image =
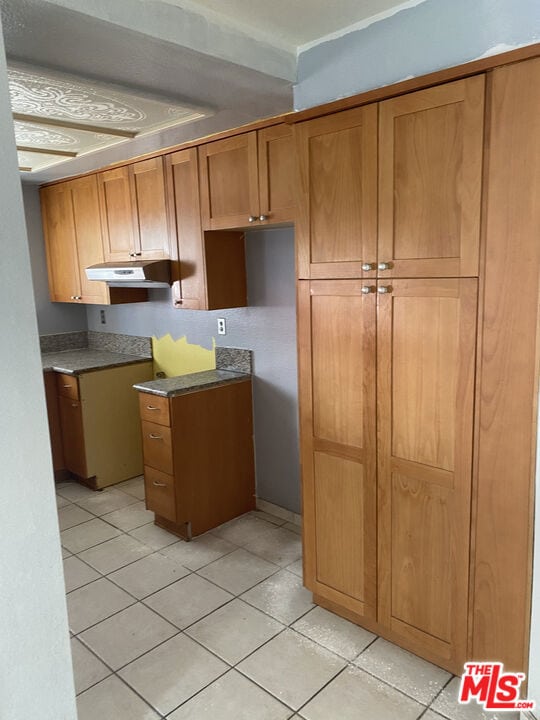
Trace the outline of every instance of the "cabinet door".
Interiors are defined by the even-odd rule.
[[[273,223],[286,222],[293,222],[295,214],[295,202],[296,168],[292,127],[280,124],[258,131],[258,157],[259,177],[260,213]]]
[[[381,275],[399,277],[441,277],[478,275],[482,171],[484,108],[484,77],[478,76],[391,99],[380,104],[380,132],[379,241],[378,260],[391,266]]]
[[[136,244],[136,228],[134,227],[128,167],[122,167],[97,174],[98,180],[105,260],[109,262],[122,261],[128,261],[133,258],[134,249]]]
[[[74,400],[66,396],[58,396],[62,433],[65,468],[83,478],[87,478],[87,468],[85,446],[82,412],[80,401]]]
[[[258,218],[260,214],[259,207],[257,151],[257,136],[255,131],[222,140],[209,143],[199,147],[201,204],[202,223],[205,230],[244,227],[250,224],[249,218]]]
[[[109,300],[109,293],[106,283],[88,280],[84,269],[91,265],[104,262],[103,244],[99,211],[99,206],[97,178],[94,174],[70,182],[73,206],[73,211],[77,248],[81,295],[82,303],[108,304]]]
[[[477,292],[477,279],[459,279],[395,280],[389,293],[379,295],[377,334],[378,361],[379,599],[379,622],[404,641],[409,649],[459,673],[466,658],[469,565],[469,551]]]
[[[177,306],[192,309],[206,309],[206,291],[203,237],[201,227],[198,177],[198,163],[197,148],[191,148],[166,156],[166,174],[171,212],[171,236],[176,235],[176,242],[171,242],[171,256],[174,261],[172,278],[175,283],[175,302]]]
[[[374,618],[376,611],[376,466],[375,325],[376,293],[363,294],[358,279],[299,282],[299,360],[304,530],[304,583],[315,593],[360,615]]]
[[[158,157],[132,164],[129,169],[133,215],[135,245],[134,250],[136,257],[143,259],[165,259],[170,257],[169,238],[169,231],[165,190],[163,163],[163,157]]]
[[[377,105],[372,105],[297,124],[295,129],[299,168],[296,233],[298,252],[298,272],[300,278],[346,278],[375,276],[377,221]],[[371,264],[373,269],[369,271],[362,271],[362,264]]]
[[[63,183],[43,188],[40,193],[43,226],[47,259],[50,297],[53,302],[74,302],[80,294],[79,272],[72,199],[69,183]]]

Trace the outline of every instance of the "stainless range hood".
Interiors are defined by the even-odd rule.
[[[104,282],[113,287],[143,287],[148,288],[169,287],[171,283],[170,278],[170,260],[141,260],[135,261],[112,263],[114,262],[96,264],[85,269],[87,279]]]

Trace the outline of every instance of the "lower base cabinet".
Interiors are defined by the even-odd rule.
[[[97,490],[142,474],[143,469],[141,440],[138,420],[137,395],[133,389],[133,384],[150,380],[153,376],[153,365],[148,362],[87,372],[77,376],[58,373],[46,373],[47,398],[54,467],[57,476],[68,473],[73,475],[90,487]]]
[[[140,392],[139,398],[143,448],[146,508],[155,513],[156,524],[188,540],[255,508],[255,486],[253,440],[251,379],[243,381],[169,397]]]

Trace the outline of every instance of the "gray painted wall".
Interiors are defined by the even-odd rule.
[[[0,26],[0,212],[0,226],[3,238],[0,268],[0,331],[4,351],[1,355],[0,387],[5,410],[0,417],[0,455],[2,466],[2,492],[0,502],[1,551],[0,556],[0,644],[1,648],[0,695],[0,717],[6,719],[39,718],[43,720],[77,720],[71,664],[59,534],[35,309],[31,286],[31,273],[9,100],[3,42]]]
[[[247,348],[254,350],[254,415],[257,486],[258,497],[296,512],[300,512],[299,456],[298,452],[295,269],[294,228],[250,231],[246,240],[249,307],[209,312],[173,309],[169,290],[152,290],[152,302],[106,308],[107,325],[100,324],[100,307],[88,306],[88,329],[160,337],[169,332],[175,340],[185,335],[188,341],[211,349],[213,337],[218,345]],[[227,336],[217,336],[217,317],[224,317],[227,321]]]
[[[505,51],[515,46],[531,44],[540,40],[540,1],[532,0],[425,0],[414,7],[404,9],[390,17],[336,39],[322,43],[299,54],[298,63],[298,79],[294,91],[295,109],[301,109],[389,84],[411,77],[470,61],[482,55]]]
[[[48,280],[47,273],[45,249],[42,230],[39,191],[37,186],[24,184],[23,189],[23,198],[32,274],[32,281],[34,292],[39,333],[44,334],[66,332],[77,330],[87,330],[86,307],[67,303],[52,303],[49,298]]]

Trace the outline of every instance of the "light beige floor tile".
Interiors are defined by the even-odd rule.
[[[125,590],[139,599],[146,597],[188,575],[190,571],[167,557],[159,553],[154,553],[110,574],[109,578]]]
[[[506,711],[497,713],[491,712],[484,712],[481,706],[474,702],[472,702],[467,705],[460,705],[457,700],[460,684],[460,677],[455,677],[451,681],[444,689],[432,704],[432,709],[443,716],[452,720],[519,720],[519,713],[507,712]]]
[[[144,502],[137,502],[128,506],[101,516],[104,521],[108,522],[126,532],[145,525],[154,521],[154,513],[146,509]]]
[[[358,718],[372,718],[378,720],[416,720],[425,709],[423,706],[380,681],[357,668],[348,667],[301,710],[301,715],[308,720],[329,720],[329,718],[339,718],[339,720],[358,720]]]
[[[124,668],[119,673],[134,689],[162,714],[166,715],[225,672],[228,666],[185,635],[179,634]]]
[[[278,566],[248,552],[244,549],[239,549],[205,566],[199,571],[201,575],[236,595],[244,592],[278,570]]]
[[[152,523],[153,524],[147,524],[131,531],[129,534],[155,550],[159,550],[165,547],[178,542],[179,538],[175,535],[159,527]]]
[[[89,549],[79,554],[79,557],[103,574],[106,574],[116,570],[147,555],[152,553],[152,548],[148,547],[137,540],[127,535],[121,535],[94,547]]]
[[[79,635],[80,639],[88,646],[115,671],[163,642],[178,633],[178,629],[143,605],[138,603],[114,615]]]
[[[286,522],[282,527],[285,529],[300,535],[302,534],[302,528],[301,526],[291,522]]]
[[[291,711],[277,700],[235,670],[231,670],[168,716],[168,720],[286,720],[290,717]]]
[[[288,565],[286,569],[295,574],[301,578],[303,577],[303,567],[302,558],[301,558],[290,565]]]
[[[255,510],[248,513],[253,517],[264,520],[273,524],[277,526],[282,526],[288,521],[284,519],[276,516],[264,511],[260,510]]]
[[[245,514],[214,529],[212,533],[239,546],[243,546],[249,544],[261,534],[271,529],[274,525],[250,514]]]
[[[64,531],[61,534],[61,545],[71,552],[76,554],[98,544],[120,535],[121,531],[102,521],[101,519],[96,518],[87,522]]]
[[[296,532],[292,532],[281,527],[277,527],[259,535],[259,536],[249,543],[249,551],[283,568],[302,557],[302,546],[301,539]]]
[[[136,601],[121,589],[106,579],[102,578],[72,592],[67,595],[67,605],[70,631],[76,634],[101,621],[134,603]]]
[[[237,663],[285,628],[284,625],[269,617],[263,613],[240,600],[236,599],[217,610],[190,627],[186,633],[227,662],[232,665]]]
[[[56,495],[56,501],[58,510],[59,509],[66,506],[71,504],[71,501],[65,498],[60,495]]]
[[[160,716],[117,677],[111,676],[80,695],[77,700],[78,720],[154,720]]]
[[[182,630],[232,599],[231,595],[213,584],[195,575],[190,575],[186,577],[145,599],[143,602]]]
[[[96,492],[92,497],[77,500],[77,504],[92,513],[99,516],[106,514],[138,502],[137,498],[114,489],[106,489],[100,492]]]
[[[140,500],[145,500],[145,495],[144,478],[142,475],[115,485],[115,488],[133,496]]]
[[[90,520],[95,519],[93,515],[75,504],[70,504],[59,509],[58,513],[59,525],[61,531],[65,530]]]
[[[74,556],[70,556],[64,560],[63,564],[64,568],[64,575],[66,592],[70,592],[91,582],[101,577],[98,572],[83,562],[78,558]]]
[[[250,604],[260,609],[285,624],[290,624],[314,607],[311,592],[303,587],[301,579],[287,570],[281,570],[242,595],[241,598]]]
[[[57,494],[72,502],[91,497],[97,492],[79,483],[73,482],[66,482],[64,483],[57,483],[55,487]]]
[[[292,628],[348,660],[352,660],[377,637],[364,629],[320,607],[315,607],[295,623]]]
[[[428,709],[426,713],[422,716],[421,720],[444,720],[443,716],[436,713],[429,709]]]
[[[355,660],[355,664],[388,683],[422,703],[428,705],[451,677],[450,673],[379,637],[372,645]]]
[[[104,665],[101,661],[76,638],[70,639],[75,687],[77,695],[111,674],[111,670]]]
[[[189,542],[181,541],[162,549],[161,553],[191,570],[197,570],[225,555],[235,550],[237,546],[223,539],[210,534],[205,534]]]
[[[346,665],[345,661],[319,645],[291,630],[287,630],[277,636],[238,665],[239,670],[296,711],[337,674]],[[327,715],[327,718],[337,716]]]

